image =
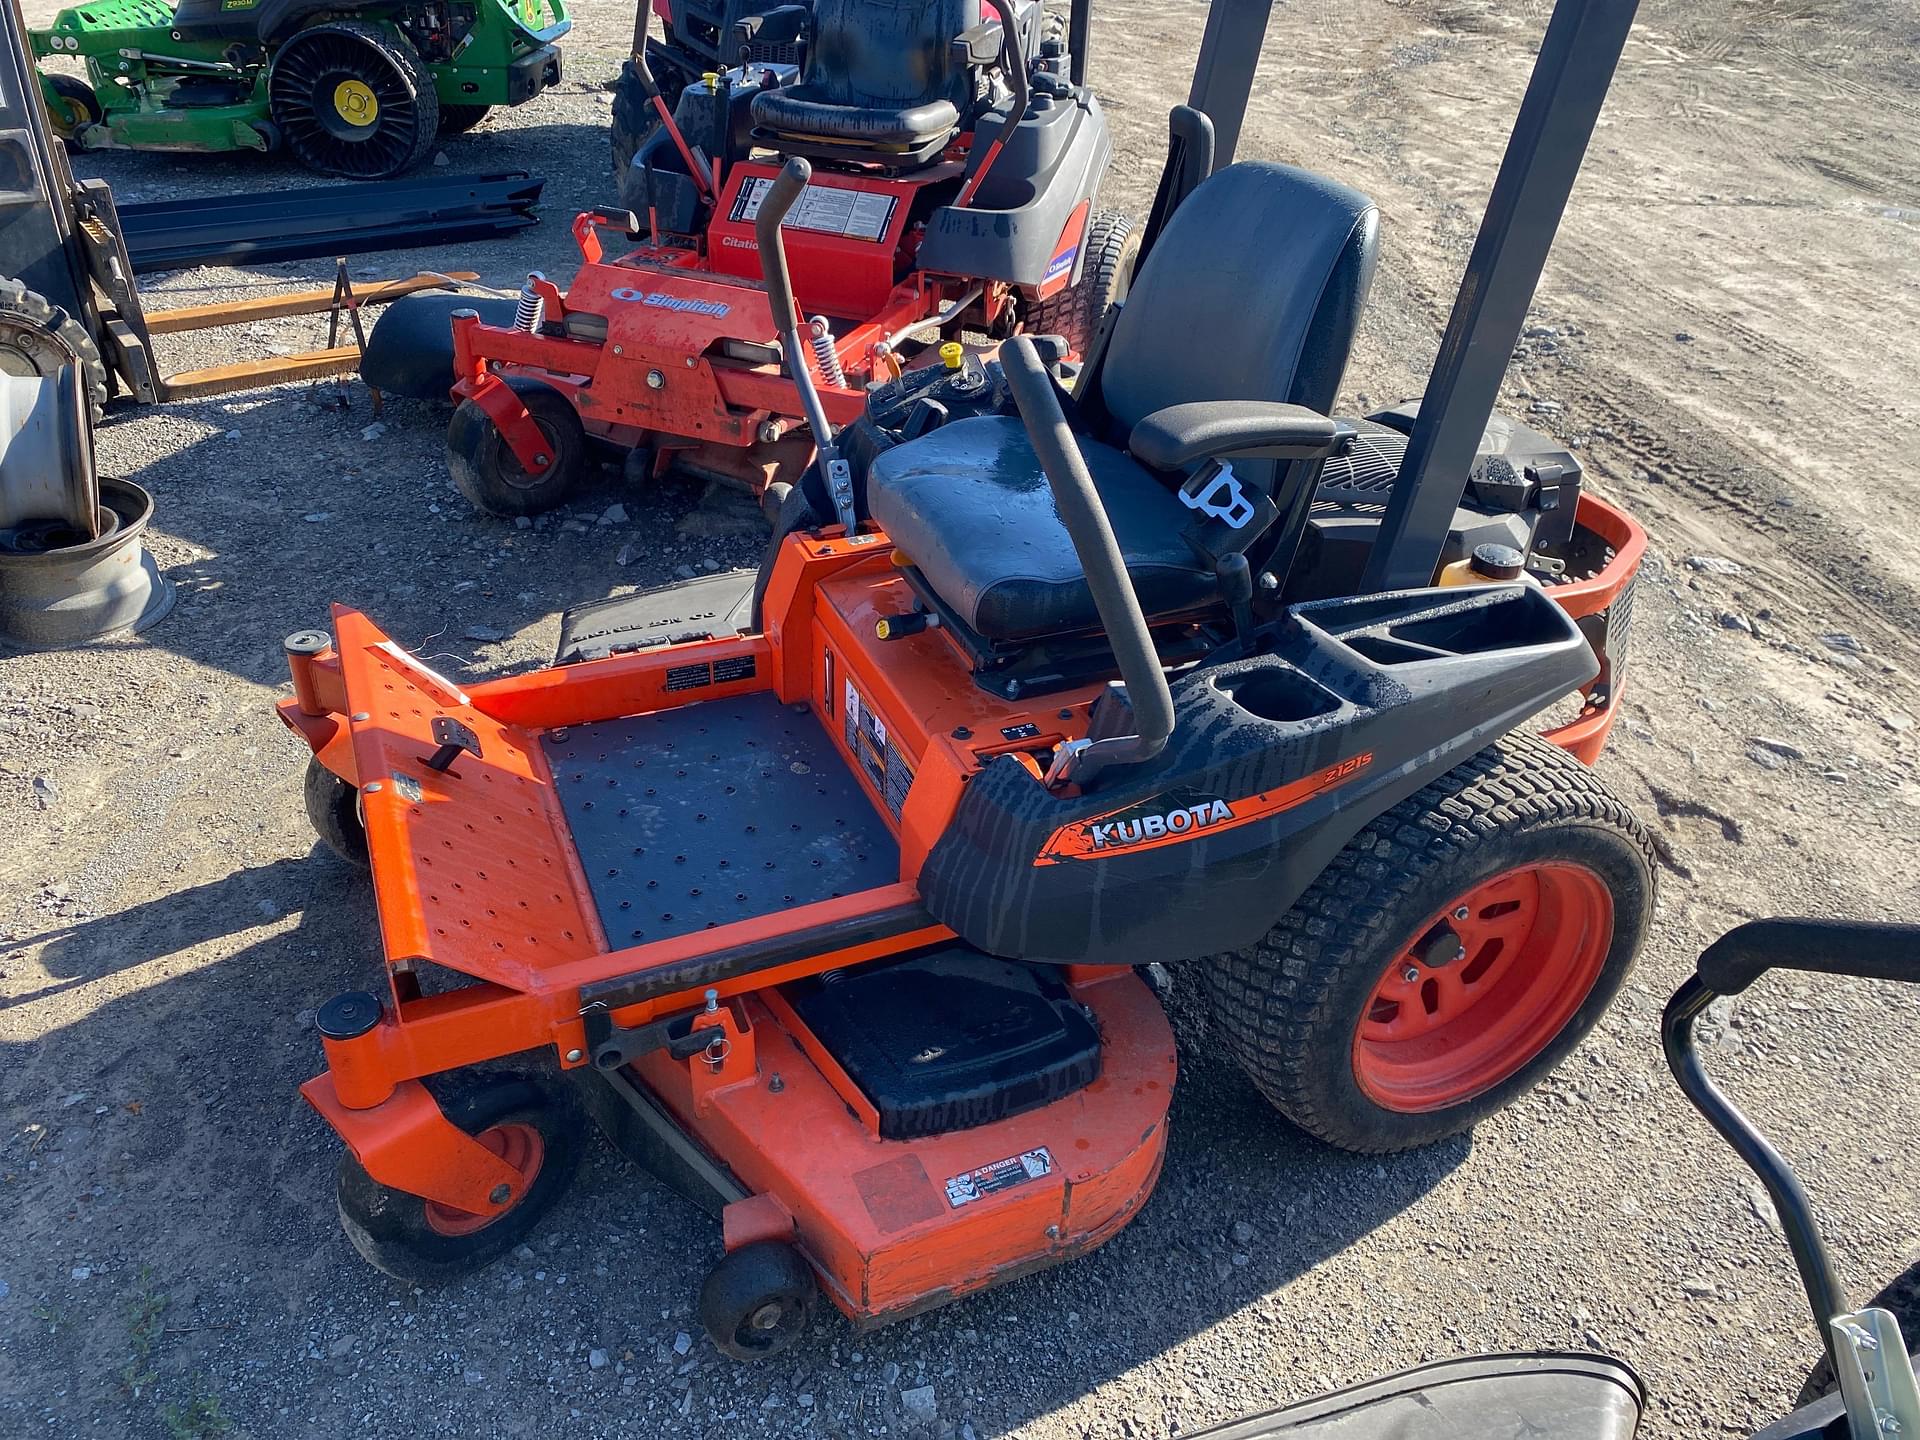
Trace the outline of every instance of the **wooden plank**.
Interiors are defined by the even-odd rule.
[[[357,347],[348,346],[180,373],[162,381],[162,398],[168,400],[203,397],[278,384],[355,373],[361,360]]]
[[[155,335],[181,333],[245,322],[327,312],[333,307],[335,291],[331,287],[147,313],[148,332]],[[477,279],[476,272],[451,272],[444,275],[422,272],[409,279],[380,283],[354,294],[356,303],[362,307],[384,303],[425,290],[455,288],[450,282],[470,282]]]

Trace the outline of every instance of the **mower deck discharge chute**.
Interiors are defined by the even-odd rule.
[[[740,63],[683,87],[670,114],[639,51],[633,60],[657,119],[622,180],[623,208],[580,215],[573,229],[584,263],[565,290],[535,273],[513,318],[455,313],[451,381],[460,406],[448,432],[449,466],[464,495],[490,514],[527,515],[562,503],[582,473],[589,441],[650,452],[654,464],[747,484],[756,495],[799,478],[821,437],[801,403],[791,371],[806,367],[828,424],[843,427],[866,411],[866,390],[918,365],[945,365],[973,385],[981,372],[956,346],[961,332],[1062,334],[1074,354],[1089,346],[1108,304],[1125,294],[1139,240],[1128,217],[1094,208],[1112,145],[1100,104],[1037,0],[952,0],[908,6],[889,0],[820,0],[743,18],[736,27]],[[755,219],[786,156],[812,160],[814,181],[785,224],[800,325],[794,338],[777,327],[763,286]],[[445,308],[415,307],[387,318],[391,327],[433,329],[445,347]],[[755,58],[784,48],[805,56],[804,66]],[[620,253],[603,250],[603,233],[626,237]]]
[[[353,610],[288,641],[295,690],[279,713],[313,748],[306,801],[322,838],[373,871],[389,983],[330,1001],[318,1017],[329,1068],[303,1091],[348,1143],[339,1203],[348,1234],[375,1265],[415,1281],[455,1275],[512,1247],[560,1193],[590,1114],[622,1147],[720,1217],[726,1253],[703,1287],[702,1321],[730,1355],[768,1355],[798,1335],[817,1287],[859,1324],[893,1319],[1095,1247],[1140,1210],[1163,1162],[1175,1047],[1156,992],[1169,966],[1202,979],[1227,1044],[1269,1100],[1313,1135],[1357,1150],[1394,1151],[1459,1132],[1533,1085],[1588,1032],[1625,979],[1652,910],[1651,846],[1628,810],[1588,769],[1616,714],[1639,529],[1581,486],[1572,456],[1483,408],[1471,462],[1448,474],[1420,459],[1509,352],[1526,304],[1546,253],[1497,232],[1559,216],[1632,11],[1619,0],[1561,0],[1428,394],[1443,403],[1358,421],[1328,419],[1372,274],[1378,215],[1362,195],[1306,171],[1257,161],[1208,170],[1209,112],[1184,110],[1136,287],[1076,368],[1066,346],[1013,337],[995,358],[881,384],[842,430],[805,365],[789,376],[822,441],[762,566],[570,615],[558,665],[465,688],[425,667]],[[808,188],[809,164],[791,158],[758,201],[765,288],[740,285],[779,334],[803,325],[780,235]],[[573,1082],[451,1071],[550,1049]],[[1609,18],[1576,86],[1546,63],[1592,15]],[[1202,58],[1258,43],[1235,5],[1214,10]],[[1382,560],[1455,583],[1372,589],[1363,576]],[[1508,203],[1531,160],[1530,210]]]

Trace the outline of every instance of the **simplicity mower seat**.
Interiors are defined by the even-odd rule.
[[[1054,504],[1053,494],[1019,418],[985,415],[945,425],[924,440],[885,451],[873,462],[868,484],[870,512],[898,548],[911,557],[930,589],[975,632],[989,641],[1015,641],[1098,627],[1099,617],[1083,568]],[[1192,515],[1165,481],[1113,447],[1083,439],[1081,447],[1145,613],[1158,616],[1209,604],[1216,592],[1215,576],[1181,536]]]
[[[1366,196],[1309,171],[1264,161],[1229,165],[1202,184],[1180,205],[1141,265],[1097,372],[1081,380],[1079,445],[1105,507],[1144,613],[1153,618],[1205,606],[1220,598],[1215,571],[1182,536],[1197,517],[1178,494],[1188,463],[1165,456],[1152,468],[1108,442],[1124,442],[1154,459],[1164,442],[1169,406],[1203,408],[1213,416],[1197,434],[1233,432],[1235,401],[1278,402],[1325,415],[1333,405],[1373,273],[1378,213]],[[1021,641],[1098,626],[1092,594],[1022,420],[992,415],[950,423],[878,455],[867,474],[868,510],[951,615],[988,641]],[[1234,459],[1235,474],[1246,488],[1272,493],[1275,459]]]
[[[924,164],[939,154],[957,131],[963,110],[975,103],[976,72],[955,60],[953,41],[981,22],[979,0],[815,0],[805,79],[799,85],[762,91],[750,103],[755,132],[786,153],[873,160],[895,166]]]

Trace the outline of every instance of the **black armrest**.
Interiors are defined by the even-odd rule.
[[[954,63],[961,68],[986,68],[998,63],[1004,48],[1004,35],[998,20],[984,20],[960,34],[951,43],[951,52]]]
[[[1207,401],[1172,405],[1151,413],[1133,426],[1127,449],[1137,459],[1154,468],[1173,472],[1201,460],[1243,457],[1306,460],[1330,456],[1337,444],[1337,428],[1333,420],[1303,406],[1265,401]]]

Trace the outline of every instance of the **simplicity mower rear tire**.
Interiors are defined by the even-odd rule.
[[[817,1289],[811,1267],[791,1244],[768,1239],[750,1244],[728,1254],[709,1274],[703,1285],[698,1309],[701,1320],[717,1348],[734,1359],[749,1361],[767,1360],[789,1346],[806,1330]]]
[[[552,462],[544,473],[531,474],[523,467],[485,409],[472,399],[464,399],[454,413],[447,434],[448,469],[458,489],[479,511],[502,517],[528,516],[551,510],[565,501],[576,487],[585,460],[586,438],[579,417],[568,400],[550,386],[530,378],[517,376],[506,379],[551,447]]]
[[[304,796],[307,813],[318,837],[336,856],[359,869],[370,865],[370,852],[359,810],[357,789],[327,769],[316,754],[309,759],[304,782]]]
[[[519,1243],[564,1194],[584,1154],[587,1122],[568,1089],[515,1074],[469,1072],[434,1086],[445,1117],[530,1177],[520,1200],[494,1216],[472,1215],[374,1181],[350,1153],[341,1158],[336,1200],[342,1227],[357,1252],[384,1274],[421,1286],[444,1284],[486,1266]]]
[[[1093,217],[1083,241],[1086,252],[1079,280],[1046,300],[1031,305],[1021,327],[1028,335],[1060,335],[1066,338],[1075,354],[1085,357],[1111,305],[1126,298],[1142,240],[1131,217],[1118,211],[1099,211]]]
[[[1513,733],[1377,817],[1347,845],[1258,945],[1205,961],[1212,1013],[1237,1059],[1266,1098],[1299,1127],[1340,1148],[1370,1154],[1414,1148],[1460,1133],[1530,1089],[1590,1032],[1626,978],[1649,924],[1655,885],[1653,849],[1638,821],[1585,765],[1537,736]]]
[[[285,42],[274,57],[268,79],[269,111],[289,150],[303,165],[321,174],[371,181],[397,177],[425,161],[439,134],[440,105],[433,78],[415,48],[403,35],[382,26],[361,21],[334,21],[299,31]]]

